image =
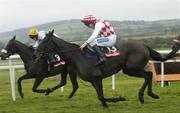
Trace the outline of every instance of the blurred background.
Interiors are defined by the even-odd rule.
[[[125,39],[136,39],[144,41],[145,43],[154,48],[161,49],[165,49],[170,48],[171,43],[174,38],[180,33],[180,0],[122,0],[76,0],[25,0],[0,0],[0,49],[4,46],[9,39],[16,35],[18,40],[25,43],[28,43],[30,39],[29,39],[27,34],[29,30],[34,27],[38,28],[40,30],[44,30],[48,31],[54,29],[56,34],[57,34],[62,38],[66,40],[71,42],[80,43],[85,40],[90,36],[92,31],[85,26],[80,22],[80,18],[86,15],[90,14],[102,19],[109,21],[114,27],[116,31],[118,38]]]

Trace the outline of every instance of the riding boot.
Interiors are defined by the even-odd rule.
[[[101,51],[99,47],[96,45],[95,45],[91,48],[96,52],[97,56],[98,54],[99,60],[96,64],[97,65],[99,65],[106,61],[106,57],[104,55]]]

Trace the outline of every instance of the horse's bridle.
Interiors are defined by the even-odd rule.
[[[5,48],[1,50],[1,53],[4,53],[0,55],[5,55],[6,58],[12,55],[17,52],[15,47],[14,47],[12,48],[11,48],[13,52],[6,51],[8,50]]]
[[[53,39],[51,40],[53,44],[58,48],[56,49],[60,49],[57,51],[51,52],[54,53],[56,52],[60,54],[63,53],[71,52],[81,49],[79,48],[72,49],[66,50],[61,50],[57,44],[55,43]],[[44,52],[38,49],[37,49],[35,53],[36,54],[41,54],[39,55],[38,56],[38,57],[35,55],[37,58],[35,58],[35,61],[39,61],[38,60],[47,56],[52,53],[48,52]]]
[[[75,49],[65,50],[63,50],[59,51],[61,50],[50,52],[44,52],[40,50],[37,49],[34,54],[33,57],[35,54],[36,59],[35,57],[35,61],[37,61],[48,56],[53,53],[59,53],[59,54],[63,53],[72,52],[76,50],[79,50],[81,48],[77,48]],[[37,55],[38,53],[38,57]]]

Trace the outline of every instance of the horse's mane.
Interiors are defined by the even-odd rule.
[[[55,37],[52,37],[56,39],[60,41],[58,42],[62,42],[64,44],[71,45],[72,47],[79,48],[80,46],[74,43],[71,43],[64,40],[60,38],[53,36]]]

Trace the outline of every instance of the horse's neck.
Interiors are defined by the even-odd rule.
[[[76,63],[80,61],[77,60],[77,56],[79,58],[83,57],[81,58],[85,57],[83,56],[80,49],[78,45],[71,43],[65,41],[61,39],[55,39],[54,42],[59,50],[64,52],[62,52],[64,58],[68,60],[70,62]]]
[[[78,48],[77,49],[80,47],[78,45],[64,41],[64,40],[58,38],[54,38],[54,42],[58,48],[59,49],[63,51],[64,51],[68,50],[66,51],[71,50]]]
[[[25,64],[32,63],[33,59],[32,61],[32,51],[25,45],[19,42],[16,42],[16,50],[18,54],[19,54],[21,58],[24,63]]]

